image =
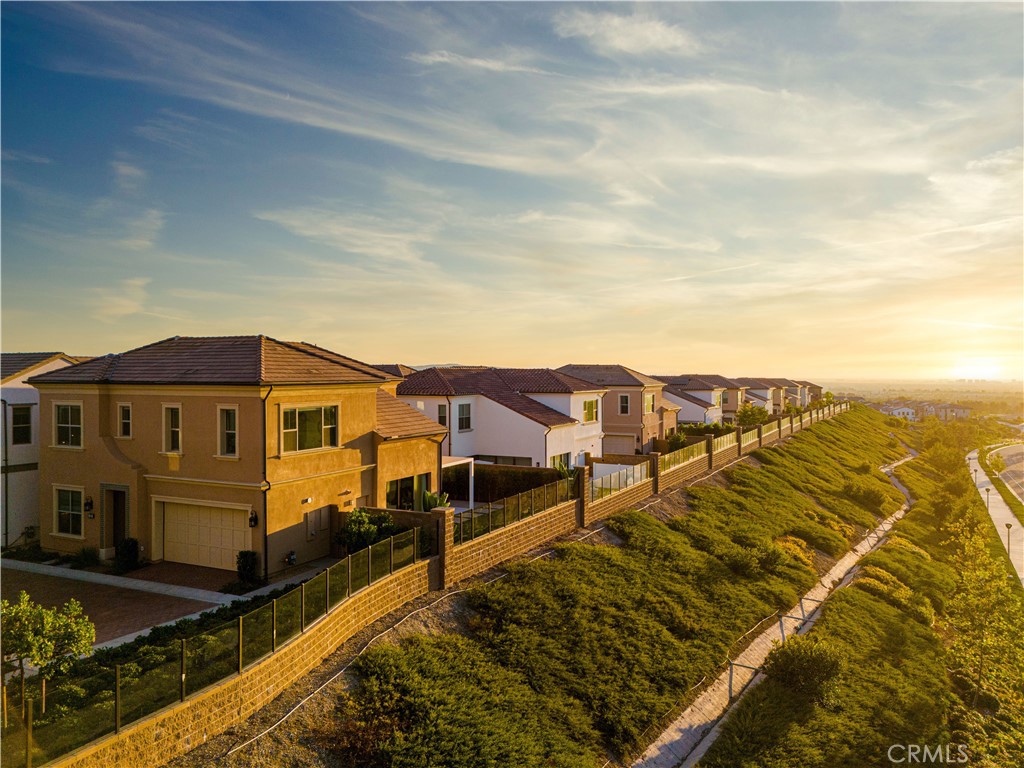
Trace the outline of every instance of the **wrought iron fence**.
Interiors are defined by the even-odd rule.
[[[459,511],[455,513],[454,544],[462,544],[547,509],[577,498],[576,480],[572,478],[564,478],[555,482],[496,501],[477,506],[471,509]]]
[[[69,675],[46,682],[45,695],[42,681],[37,675],[26,679],[24,694],[19,683],[4,686],[0,760],[5,768],[25,768],[42,765],[192,695],[242,671],[277,651],[359,590],[434,553],[435,538],[428,529],[413,528],[351,555],[281,596],[245,614],[205,630],[199,634],[160,645],[142,646],[132,660],[87,676]]]

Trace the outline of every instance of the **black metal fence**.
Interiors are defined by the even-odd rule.
[[[455,512],[454,544],[461,544],[547,509],[577,498],[576,479],[565,478],[558,481],[496,501],[477,506],[471,509]]]
[[[142,646],[133,659],[88,677],[69,675],[44,683],[37,675],[26,680],[23,694],[20,683],[12,681],[3,688],[2,733],[0,760],[5,768],[26,768],[42,765],[198,692],[248,668],[278,650],[361,589],[436,552],[436,537],[430,529],[414,528],[352,554],[287,593],[243,615],[195,635],[160,646]]]

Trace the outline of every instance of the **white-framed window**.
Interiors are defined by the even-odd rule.
[[[54,423],[55,439],[55,446],[74,447],[82,447],[82,404],[60,403],[55,403],[55,419]]]
[[[472,428],[471,409],[471,404],[467,403],[462,403],[458,405],[458,427],[459,431],[467,431]]]
[[[118,419],[117,426],[117,437],[122,438],[132,438],[132,407],[130,403],[118,403],[117,408]]]
[[[583,404],[584,419],[584,423],[589,423],[596,422],[598,418],[598,399],[592,399],[590,400],[585,400]]]
[[[30,405],[16,405],[11,407],[11,445],[27,445],[33,443],[32,434],[32,410]]]
[[[294,452],[338,446],[338,405],[282,409],[282,421],[281,438],[282,452]]]
[[[83,527],[83,488],[54,486],[54,526],[53,531],[55,535],[84,538]]]
[[[166,453],[182,453],[182,448],[181,423],[182,419],[181,408],[180,404],[163,404],[163,451]]]
[[[438,416],[437,420],[440,425],[447,427],[448,425],[448,417],[447,404],[438,404]]]
[[[655,402],[656,398],[655,393],[651,392],[652,393],[644,393],[643,397],[644,407],[644,413],[653,413],[655,409]]]
[[[218,456],[237,457],[238,453],[237,437],[238,421],[237,406],[218,406]]]
[[[619,415],[629,415],[630,411],[630,396],[627,394],[619,394]]]
[[[567,469],[571,469],[571,457],[569,452],[568,452],[552,456],[550,460],[550,466],[555,469],[559,469],[560,467],[564,467]]]

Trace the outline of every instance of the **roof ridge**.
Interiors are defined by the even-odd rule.
[[[307,342],[288,342],[275,339],[270,339],[274,342],[281,345],[308,355],[361,374],[370,375],[375,375],[368,373],[344,362],[336,358],[350,359],[343,356],[337,353],[330,353],[336,357],[332,357],[324,353],[329,351]],[[384,375],[377,377],[384,381],[391,381],[390,375],[383,371],[377,372]],[[374,370],[371,365],[365,364],[367,368]]]

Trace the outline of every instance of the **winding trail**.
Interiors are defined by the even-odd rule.
[[[908,491],[894,476],[893,469],[918,455],[911,450],[911,454],[897,462],[879,468],[888,476],[890,481],[908,499],[898,511],[884,520],[832,567],[789,613],[762,632],[745,650],[732,660],[737,665],[732,671],[734,691],[742,689],[731,701],[729,697],[730,670],[726,669],[661,735],[634,764],[634,768],[689,768],[697,763],[718,737],[726,712],[754,685],[760,681],[761,674],[746,667],[758,668],[784,630],[787,636],[806,633],[818,619],[822,602],[835,590],[849,583],[859,560],[883,542],[894,523],[905,515],[912,500]]]

